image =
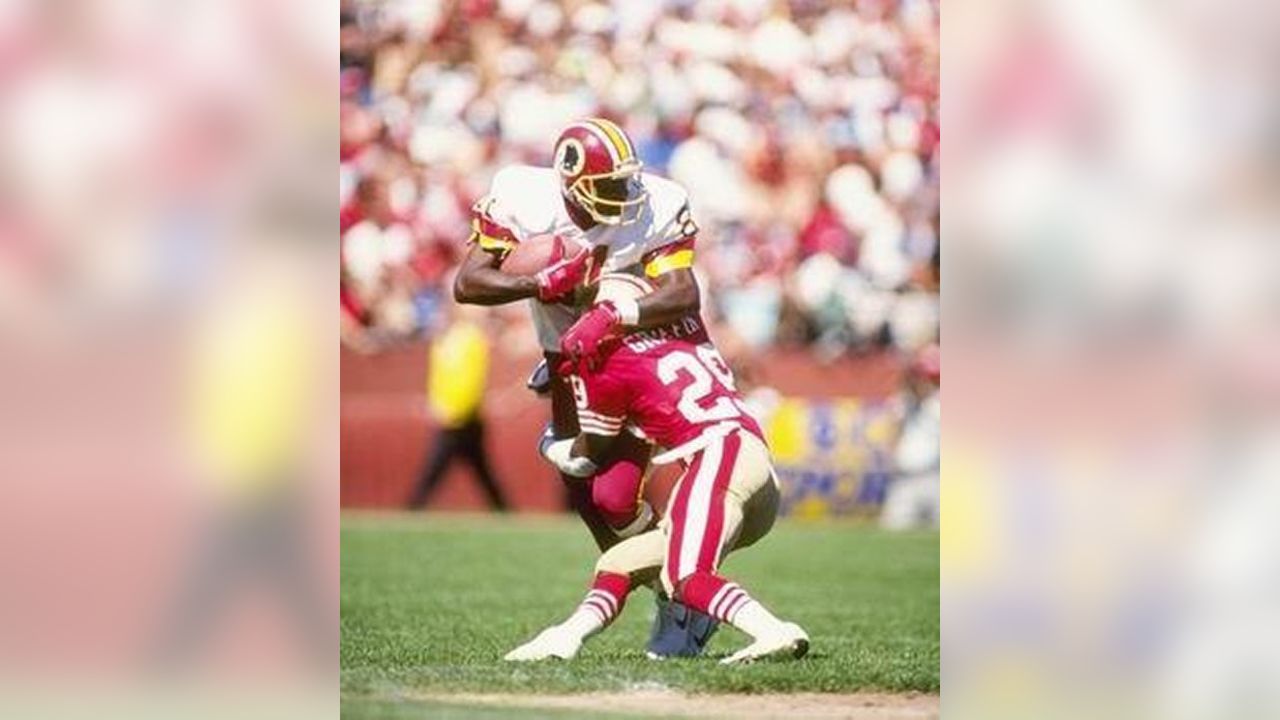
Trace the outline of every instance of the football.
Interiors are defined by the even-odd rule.
[[[518,275],[528,275],[536,273],[565,257],[567,251],[572,251],[558,235],[547,234],[533,237],[520,243],[505,257],[500,268],[505,272]]]
[[[591,303],[607,300],[636,300],[648,294],[654,290],[653,284],[644,278],[627,273],[603,273],[589,295],[585,294],[583,299]]]

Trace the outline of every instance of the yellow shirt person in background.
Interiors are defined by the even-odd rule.
[[[482,407],[489,366],[490,344],[483,324],[483,309],[457,306],[450,302],[444,306],[448,315],[444,329],[434,339],[429,353],[426,389],[428,405],[436,427],[434,449],[425,465],[408,505],[411,509],[424,505],[442,480],[447,469],[456,457],[471,465],[493,509],[505,512],[507,503],[489,465],[484,447],[484,427]]]
[[[479,413],[487,379],[489,363],[489,343],[482,328],[469,320],[459,319],[448,326],[433,343],[430,350],[426,392],[431,414],[441,427],[454,428],[463,426]]]
[[[323,325],[317,325],[308,304],[318,291],[298,280],[296,247],[283,238],[268,236],[234,240],[223,260],[246,251],[235,242],[251,243],[253,261],[222,264],[211,273],[209,301],[190,317],[185,398],[189,473],[199,481],[205,503],[188,528],[192,535],[168,601],[157,613],[154,647],[148,649],[151,668],[167,677],[218,656],[223,638],[259,631],[255,624],[245,625],[237,611],[241,603],[264,599],[263,590],[273,596],[284,622],[296,624],[296,640],[312,660],[326,667],[332,655],[332,618],[327,608],[325,581],[315,567],[314,535],[306,496],[312,494],[309,452],[315,441],[317,410],[322,410],[324,368],[317,359],[330,350]]]

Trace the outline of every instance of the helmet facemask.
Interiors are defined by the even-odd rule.
[[[635,221],[647,196],[647,191],[640,181],[641,161],[633,160],[621,165],[610,173],[581,176],[568,187],[567,191],[572,201],[598,223],[613,226],[624,225]]]

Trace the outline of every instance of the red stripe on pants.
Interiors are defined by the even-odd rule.
[[[677,482],[675,499],[671,504],[671,536],[668,544],[667,571],[673,594],[679,581],[677,562],[672,562],[672,551],[676,552],[675,557],[678,561],[678,549],[683,538],[683,534],[688,497],[695,478],[702,463],[702,453],[697,453],[689,464]]]
[[[741,444],[736,432],[724,438],[714,441],[713,445],[697,453],[689,467],[680,479],[676,497],[671,513],[672,532],[668,545],[666,562],[669,581],[674,589],[681,579],[681,559],[685,543],[698,542],[693,568],[685,568],[684,576],[700,571],[713,572],[718,562],[727,488]],[[719,446],[720,458],[716,468],[705,468],[714,473],[713,478],[700,478],[704,483],[710,480],[711,488],[705,488],[706,498],[694,497],[706,457],[711,448]],[[706,502],[705,507],[691,509],[690,502]],[[693,523],[700,523],[702,527],[695,527]]]
[[[734,432],[725,437],[723,444],[723,453],[711,497],[706,526],[701,549],[698,556],[696,571],[714,572],[717,568],[720,555],[728,486],[734,469],[741,445],[741,440],[738,432]]]

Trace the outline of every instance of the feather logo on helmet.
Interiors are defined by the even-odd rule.
[[[585,163],[586,157],[582,143],[575,138],[566,138],[560,143],[556,155],[556,165],[561,174],[566,177],[572,177],[578,175],[582,170]]]

